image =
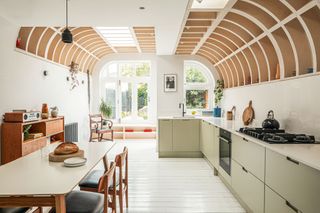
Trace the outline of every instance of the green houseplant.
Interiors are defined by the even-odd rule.
[[[112,107],[107,105],[107,104],[102,98],[101,100],[101,104],[100,102],[99,110],[103,117],[108,119],[109,118],[111,117],[112,113]],[[105,123],[102,124],[105,125]]]
[[[213,111],[214,118],[215,117],[221,117],[221,108],[219,106],[223,96],[224,83],[223,80],[217,80],[216,83],[214,91],[215,99],[215,106],[216,106]]]

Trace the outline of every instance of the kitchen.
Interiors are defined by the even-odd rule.
[[[320,55],[320,0],[203,0],[151,1],[145,0],[121,1],[95,0],[94,4],[84,0],[35,1],[29,4],[18,0],[6,0],[0,3],[0,26],[3,30],[0,42],[0,62],[2,66],[0,81],[1,115],[18,109],[38,111],[44,103],[59,108],[59,117],[33,121],[31,130],[40,129],[49,122],[59,120],[59,130],[48,134],[45,129],[41,136],[42,144],[21,154],[20,146],[25,147],[30,141],[19,139],[19,147],[12,151],[14,138],[22,138],[21,129],[14,136],[4,127],[12,123],[1,120],[1,169],[5,174],[0,175],[0,206],[8,207],[4,200],[9,196],[32,194],[67,194],[97,165],[103,168],[105,154],[111,162],[127,146],[129,150],[129,206],[127,211],[140,213],[187,212],[259,212],[272,213],[293,212],[314,213],[319,211],[320,177],[320,113],[319,109]],[[85,167],[78,167],[73,178],[70,170],[57,164],[41,164],[36,159],[45,162],[47,155],[45,139],[50,138],[50,152],[57,142],[65,142],[65,126],[76,123],[78,129],[79,147],[87,151],[96,149],[99,156],[87,155],[88,161]],[[106,118],[111,120],[112,142],[101,139],[104,143],[89,143],[92,130],[89,115],[100,114],[101,99],[105,101],[112,112]],[[19,182],[19,178],[9,173],[14,170],[21,176],[32,171],[41,174],[41,168],[48,173],[35,179],[25,177],[26,185],[21,182],[15,188],[10,181]],[[50,205],[39,204],[39,212],[64,201],[64,196],[59,200],[50,200]],[[72,43],[65,43],[62,37],[68,26],[73,37]],[[65,188],[59,188],[59,183],[50,187],[49,181],[65,182]],[[54,165],[56,173],[46,165]],[[63,203],[61,212],[66,211]],[[28,126],[27,121],[20,126]]]

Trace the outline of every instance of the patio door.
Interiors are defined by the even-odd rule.
[[[119,88],[118,95],[119,99],[118,104],[119,104],[118,109],[119,116],[118,116],[121,120],[121,122],[129,123],[134,122],[140,122],[145,121],[149,119],[148,104],[149,106],[149,95],[148,84],[147,82],[143,82],[120,80],[119,83]]]

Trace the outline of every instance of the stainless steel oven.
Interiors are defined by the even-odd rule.
[[[230,176],[231,174],[231,137],[231,133],[223,129],[220,129],[219,144],[219,164]]]

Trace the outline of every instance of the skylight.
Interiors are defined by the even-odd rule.
[[[116,47],[128,47],[137,46],[134,38],[129,27],[97,27],[97,29],[100,33],[107,41],[111,46]]]
[[[228,1],[229,0],[194,0],[191,8],[194,9],[206,9],[219,10],[223,9],[226,5]]]

